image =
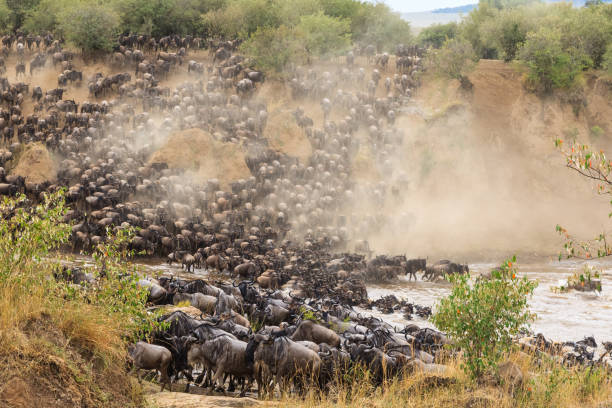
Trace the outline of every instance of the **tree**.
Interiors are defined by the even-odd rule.
[[[556,88],[568,88],[573,85],[575,79],[588,64],[588,57],[582,54],[580,49],[565,50],[562,46],[562,35],[560,30],[542,26],[538,31],[529,33],[525,42],[520,51],[520,59],[524,61],[529,70],[527,81],[529,86],[536,91],[547,93]]]
[[[82,4],[70,10],[67,10],[62,16],[60,26],[66,37],[66,39],[79,48],[86,54],[94,54],[101,51],[108,51],[112,49],[112,45],[119,31],[119,17],[107,7],[93,3],[91,4]]]
[[[601,67],[603,61],[603,57],[609,44],[612,44],[612,21],[603,8],[591,7],[579,9],[569,9],[558,24],[562,34],[562,44],[565,49],[577,48],[585,55],[589,58],[588,64],[596,69]]]
[[[202,31],[204,25],[201,14],[219,6],[218,2],[200,2],[196,0],[124,0],[116,2],[116,8],[121,18],[122,31],[152,35],[158,37],[173,34],[196,34]]]
[[[417,40],[420,45],[427,47],[441,48],[446,41],[454,38],[457,36],[458,26],[456,22],[452,22],[447,24],[434,24],[422,30],[419,34]]]
[[[495,16],[484,23],[481,28],[481,32],[484,42],[497,49],[499,54],[507,62],[515,59],[518,51],[526,39],[527,33],[533,29],[533,20],[531,20],[526,10],[522,9],[505,9],[495,13]]]
[[[284,25],[277,28],[271,27],[261,27],[246,41],[242,45],[240,50],[253,59],[257,68],[264,71],[279,74],[291,63],[303,63],[306,59],[306,54],[304,48],[296,36],[296,32]]]
[[[458,79],[461,83],[463,88],[467,89],[471,89],[471,83],[466,75],[475,68],[475,63],[478,59],[470,43],[464,40],[456,39],[452,39],[445,42],[444,46],[439,50],[434,51],[428,54],[426,64],[430,68],[440,75],[453,79]]]
[[[485,44],[481,31],[481,28],[484,23],[495,16],[495,9],[485,4],[481,3],[478,8],[472,10],[460,24],[459,29],[459,37],[464,40],[468,41],[471,45],[474,51],[479,58],[492,59],[497,58],[497,50],[492,44]]]
[[[350,25],[348,21],[339,18],[327,16],[321,12],[320,14],[302,16],[300,22],[296,27],[297,37],[303,40],[304,47],[309,56],[313,56],[324,57],[330,55],[344,52],[350,45]]]
[[[366,16],[365,26],[366,28],[360,39],[363,43],[375,45],[378,52],[387,51],[391,51],[394,46],[398,44],[407,44],[411,43],[413,39],[410,24],[397,13],[392,12],[389,7],[382,3],[378,3],[371,7],[370,11]]]
[[[260,28],[276,28],[280,26],[281,22],[287,26],[286,22],[282,22],[279,15],[280,9],[268,0],[231,0],[225,8],[210,12],[204,16],[205,25],[210,34],[219,35],[229,38],[239,36],[246,39]]]
[[[2,27],[2,31],[6,31],[8,30],[11,18],[11,11],[8,7],[6,1],[7,0],[0,0],[0,27]]]
[[[492,271],[490,279],[477,279],[471,284],[468,274],[459,275],[455,274],[448,277],[453,286],[450,296],[440,300],[432,319],[437,328],[447,333],[462,352],[465,359],[463,369],[475,379],[480,378],[489,368],[494,367],[509,350],[514,337],[534,319],[535,315],[529,311],[527,302],[538,284],[530,281],[526,277],[518,278],[515,257],[503,263],[498,269]]]
[[[25,30],[29,33],[43,34],[49,32],[60,34],[59,23],[60,15],[66,10],[75,6],[75,0],[41,0],[37,6],[27,11],[23,26]]]
[[[6,0],[6,4],[10,10],[11,14],[11,18],[10,19],[14,30],[15,29],[21,28],[26,16],[26,12],[34,7],[38,4],[40,0]]]

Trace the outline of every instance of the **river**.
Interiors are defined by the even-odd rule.
[[[558,285],[575,271],[583,269],[584,261],[564,261],[535,259],[519,265],[519,274],[540,282],[530,302],[531,310],[536,313],[537,317],[531,328],[534,332],[543,334],[548,338],[559,341],[581,340],[586,336],[594,336],[599,344],[602,340],[612,341],[612,285],[608,282],[612,269],[612,261],[589,261],[588,264],[602,270],[602,290],[601,294],[572,291],[565,293],[554,293],[551,288]],[[417,304],[434,307],[438,299],[449,294],[451,288],[449,284],[432,283],[423,281],[411,282],[403,279],[396,284],[368,287],[368,295],[372,300],[391,294]],[[470,271],[475,276],[490,270],[499,265],[492,263],[470,263]],[[374,316],[383,318],[393,324],[403,325],[409,322],[399,313],[384,315],[373,311]],[[414,323],[432,327],[431,323],[415,316]]]

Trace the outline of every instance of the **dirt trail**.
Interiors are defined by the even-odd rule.
[[[274,404],[268,403],[263,403],[251,398],[240,398],[187,394],[180,392],[164,392],[149,395],[146,399],[150,406],[157,408],[219,408],[223,407],[232,408],[239,408],[262,407],[274,406]]]

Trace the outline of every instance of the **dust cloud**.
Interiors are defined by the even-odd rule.
[[[386,164],[376,164],[383,175],[388,192],[383,204],[355,200],[350,211],[356,220],[368,218],[375,214],[384,220],[375,230],[357,229],[355,237],[362,233],[376,253],[392,253],[434,258],[452,257],[462,261],[491,260],[514,254],[555,256],[562,248],[563,242],[554,230],[559,223],[581,238],[590,239],[610,226],[607,215],[610,209],[606,197],[598,196],[594,184],[566,168],[561,154],[554,149],[551,135],[531,134],[521,122],[505,129],[503,122],[496,124],[494,118],[478,117],[469,105],[430,121],[408,116],[397,125],[404,133],[403,149],[395,153]],[[519,122],[528,118],[512,118]]]

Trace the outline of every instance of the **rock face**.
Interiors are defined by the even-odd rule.
[[[211,179],[218,179],[223,187],[227,187],[231,181],[249,178],[251,174],[246,164],[245,156],[240,146],[234,143],[226,143],[216,140],[210,133],[195,128],[173,133],[162,147],[153,154],[149,160],[149,164],[154,165],[166,164],[168,168],[185,170],[186,177],[192,177],[194,182],[202,184]]]

